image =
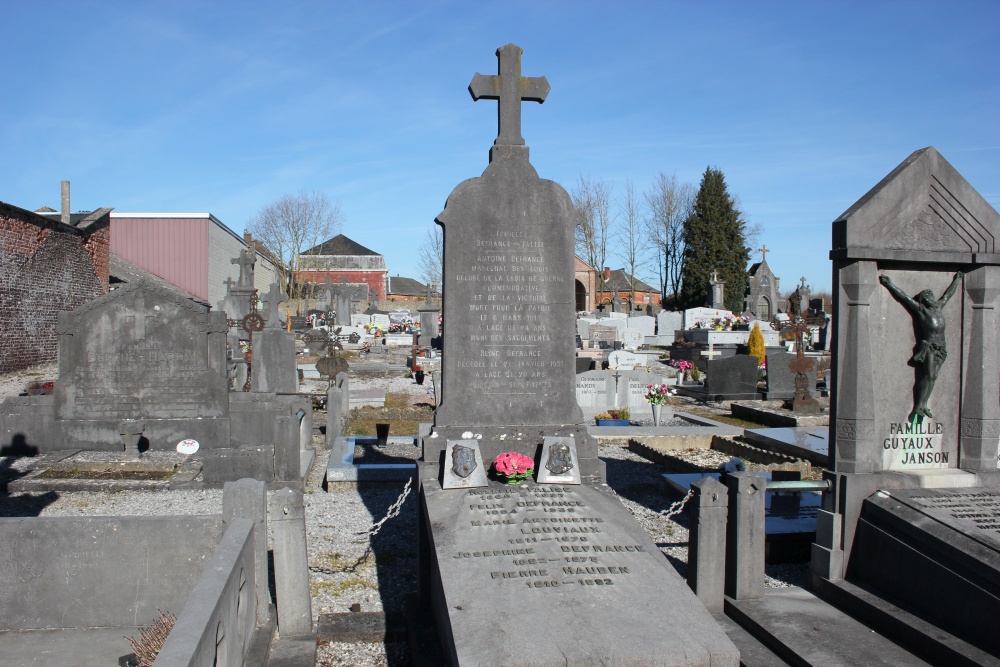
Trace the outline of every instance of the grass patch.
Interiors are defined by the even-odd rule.
[[[357,577],[349,577],[343,580],[334,582],[312,582],[310,586],[313,596],[322,591],[336,597],[351,589],[363,588],[376,589],[379,587],[375,584]]]
[[[351,410],[347,430],[347,435],[360,436],[376,436],[375,423],[390,423],[390,436],[414,435],[418,432],[417,423],[432,421],[434,412],[433,408],[426,406],[410,406],[409,401],[409,395],[402,393],[386,393],[385,407],[362,407]]]

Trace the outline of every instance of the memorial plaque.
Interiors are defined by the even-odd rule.
[[[1000,491],[994,489],[978,488],[914,490],[895,490],[888,492],[893,499],[904,503],[910,507],[976,540],[987,543],[995,550],[1000,550]]]
[[[560,437],[544,437],[541,457],[537,472],[537,480],[539,484],[581,484],[579,467],[577,462],[576,444],[574,438]]]
[[[69,313],[60,313],[57,331],[60,335],[59,380],[55,387],[56,419],[111,420],[150,418],[207,418],[228,416],[228,388],[225,365],[225,337],[228,329],[224,315],[140,280],[120,288]]]
[[[494,485],[481,489],[443,491],[436,480],[424,482],[427,522],[441,572],[440,587],[432,592],[438,610],[448,610],[437,620],[454,642],[452,664],[507,666],[530,664],[569,664],[579,667],[615,664],[656,665],[739,665],[738,651],[608,487],[527,484],[516,487]],[[498,621],[506,637],[525,638],[521,641],[496,641]],[[598,623],[594,609],[614,610]]]
[[[442,485],[444,489],[483,487],[487,486],[487,467],[484,463],[478,441],[474,439],[465,439],[463,440],[448,441],[445,453],[445,460],[443,481]]]

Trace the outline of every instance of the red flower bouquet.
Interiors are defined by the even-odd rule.
[[[515,485],[520,484],[534,473],[534,463],[533,459],[524,455],[514,452],[506,452],[497,456],[493,463],[493,470],[500,480],[509,485]]]

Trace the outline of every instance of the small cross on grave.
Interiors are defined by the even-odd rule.
[[[252,246],[248,249],[240,249],[240,257],[231,259],[231,264],[238,264],[240,269],[240,274],[238,282],[240,287],[249,288],[253,288],[254,267],[256,256],[255,248]]]
[[[279,308],[280,304],[288,301],[288,295],[282,292],[276,283],[272,283],[268,293],[261,299],[267,306],[267,315],[266,328],[271,329],[280,328],[280,313]]]
[[[227,295],[232,293],[232,289],[234,286],[239,284],[235,281],[233,281],[232,277],[227,277],[225,282]]]
[[[521,100],[544,102],[550,87],[545,77],[521,77],[521,57],[524,50],[513,44],[508,44],[497,49],[498,65],[498,75],[484,75],[476,73],[468,88],[475,102],[481,99],[498,99],[498,136],[495,142],[495,146],[523,146],[525,142],[521,134]]]
[[[699,354],[703,357],[707,357],[709,361],[714,360],[715,357],[722,355],[722,352],[714,350],[714,344],[710,342],[709,347],[707,351],[703,351]]]

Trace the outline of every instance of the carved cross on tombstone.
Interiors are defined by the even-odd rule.
[[[498,75],[482,75],[477,72],[469,86],[469,90],[475,102],[481,99],[498,99],[498,135],[494,145],[500,146],[509,145],[523,146],[525,142],[521,134],[521,100],[544,102],[550,89],[549,85],[545,77],[521,77],[521,57],[524,50],[513,44],[507,44],[496,50],[498,61]]]
[[[279,308],[280,304],[288,301],[288,295],[282,292],[276,283],[272,283],[268,293],[261,299],[267,306],[267,317],[265,327],[269,329],[280,328],[280,313]]]

